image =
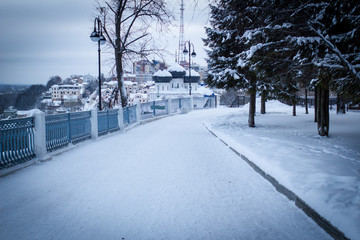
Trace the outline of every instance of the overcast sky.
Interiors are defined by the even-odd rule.
[[[89,37],[93,29],[93,22],[95,15],[95,0],[0,0],[0,21],[1,27],[0,50],[0,84],[45,84],[51,76],[58,75],[64,79],[73,74],[89,74],[97,75],[98,70],[97,55],[97,43],[92,43]],[[208,20],[208,0],[199,0],[196,6],[193,1],[185,0],[185,16],[184,20],[185,40],[190,40],[194,43],[196,52],[199,56],[193,61],[202,65],[206,64],[204,59],[206,56],[201,38],[205,37],[204,27]],[[180,4],[180,0],[170,0],[169,8],[174,11],[175,19],[171,31],[163,38],[163,42],[169,52],[174,53],[178,46]],[[102,71],[106,76],[110,71],[112,64],[109,60],[102,63]],[[176,59],[169,55],[166,60],[170,63]],[[106,60],[109,56],[105,49],[102,57]]]

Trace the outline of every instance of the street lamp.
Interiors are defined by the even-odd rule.
[[[194,58],[196,57],[196,54],[194,50],[194,45],[189,41],[191,40],[184,42],[185,49],[184,47],[183,53],[186,57],[187,53],[189,56],[189,95],[191,95],[191,57]],[[189,51],[187,50],[186,45],[187,43],[188,45]],[[191,45],[192,47],[192,52],[190,55],[191,49]]]
[[[94,30],[91,34],[90,37],[93,42],[98,42],[98,61],[99,79],[99,103],[98,107],[101,112],[102,107],[101,106],[101,57],[100,59],[101,52],[100,45],[102,45],[106,43],[106,40],[102,33],[102,25],[100,20],[99,17],[96,17],[94,21]]]

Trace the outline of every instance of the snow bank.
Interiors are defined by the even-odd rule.
[[[316,126],[314,122],[313,109],[310,109],[310,114],[306,115],[304,108],[298,108],[298,116],[292,117],[292,108],[277,101],[269,101],[267,105],[267,112],[264,116],[257,112],[256,121],[256,128],[247,128],[248,105],[236,110],[231,114],[219,118],[210,125],[220,137],[241,153],[246,156],[257,165],[299,196],[323,216],[352,239],[360,239],[360,130],[359,126],[360,118],[360,112],[349,112],[344,115],[338,115],[332,110],[330,116],[330,138],[317,136]],[[259,98],[256,106],[260,106]]]

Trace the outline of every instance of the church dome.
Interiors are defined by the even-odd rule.
[[[170,82],[172,79],[172,75],[169,71],[165,70],[159,70],[153,74],[153,81],[155,81],[157,83],[163,83]]]
[[[183,78],[185,76],[185,72],[186,70],[180,65],[179,65],[176,61],[173,65],[168,68],[168,70],[172,75],[173,78]]]
[[[200,74],[194,70],[192,68],[191,73],[191,83],[198,83],[200,80]],[[187,69],[184,80],[185,83],[189,83],[189,72]]]

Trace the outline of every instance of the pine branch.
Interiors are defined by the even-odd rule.
[[[360,82],[360,75],[356,70],[352,64],[347,60],[336,46],[329,40],[318,30],[317,30],[312,26],[310,22],[308,22],[308,24],[311,30],[315,33],[323,40],[330,50],[334,52],[339,58],[340,60],[343,64],[348,70],[352,76]]]

